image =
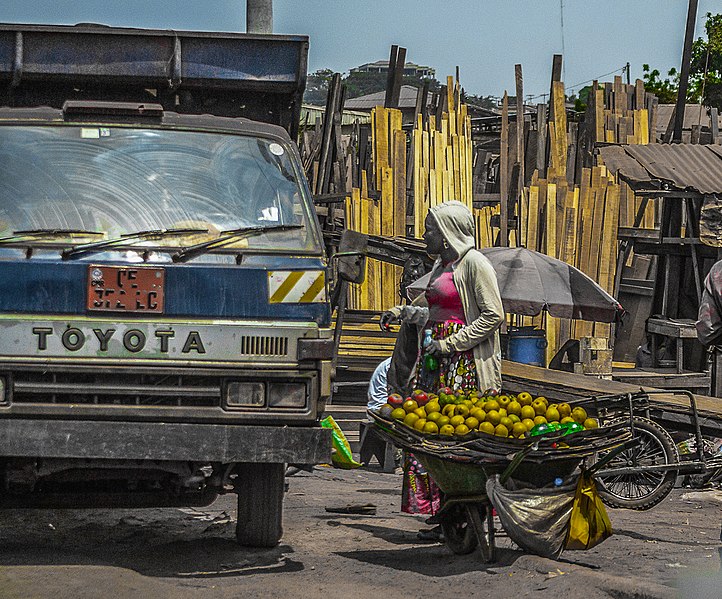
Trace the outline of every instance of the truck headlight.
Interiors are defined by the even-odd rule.
[[[265,402],[265,392],[264,383],[260,382],[248,382],[232,381],[226,383],[225,392],[225,402],[228,407],[262,407]]]
[[[304,383],[272,383],[269,383],[269,391],[268,404],[270,408],[278,407],[291,408],[303,408],[306,404],[307,389]]]

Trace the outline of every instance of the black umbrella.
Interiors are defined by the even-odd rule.
[[[495,247],[480,250],[490,261],[495,270],[505,312],[529,316],[539,315],[544,308],[553,317],[613,323],[622,312],[622,306],[597,283],[578,269],[562,261],[528,249],[519,247]],[[422,292],[427,288],[428,274],[411,285],[409,290]]]

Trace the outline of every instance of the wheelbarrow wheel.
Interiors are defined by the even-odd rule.
[[[640,417],[633,417],[635,438],[639,440],[638,445],[622,452],[602,468],[602,472],[597,477],[599,481],[598,492],[603,502],[610,507],[640,510],[647,510],[661,502],[672,491],[677,475],[677,469],[645,471],[645,466],[671,465],[679,463],[679,455],[674,441],[663,428],[651,420]],[[634,465],[638,470],[632,473],[614,474],[614,468],[627,468]]]
[[[462,504],[458,504],[450,507],[444,515],[441,521],[441,526],[443,531],[446,544],[453,553],[460,555],[465,555],[474,551],[478,545],[478,541],[472,525],[467,515],[467,508]],[[478,508],[472,507],[469,509],[476,509]]]

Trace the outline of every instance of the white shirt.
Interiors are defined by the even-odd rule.
[[[387,381],[387,373],[389,369],[391,361],[391,356],[378,365],[372,375],[369,383],[367,409],[371,411],[376,411],[387,402],[388,398]]]

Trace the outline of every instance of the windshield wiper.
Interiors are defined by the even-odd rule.
[[[223,247],[249,236],[263,234],[270,231],[276,231],[289,230],[303,228],[303,225],[295,224],[291,225],[252,226],[235,229],[222,232],[218,238],[191,246],[177,252],[172,255],[173,262],[185,262],[208,252],[214,249]]]
[[[72,259],[100,252],[105,249],[124,244],[130,241],[158,239],[171,236],[179,236],[208,233],[208,229],[196,228],[175,228],[173,229],[162,229],[141,231],[122,235],[116,238],[76,246],[73,248],[64,250],[61,255],[63,259]]]
[[[0,239],[0,244],[9,244],[18,242],[33,241],[37,239],[42,239],[60,237],[64,237],[73,235],[88,236],[103,236],[105,233],[98,231],[91,231],[79,229],[55,229],[48,228],[42,229],[22,230],[14,231],[12,235]]]

